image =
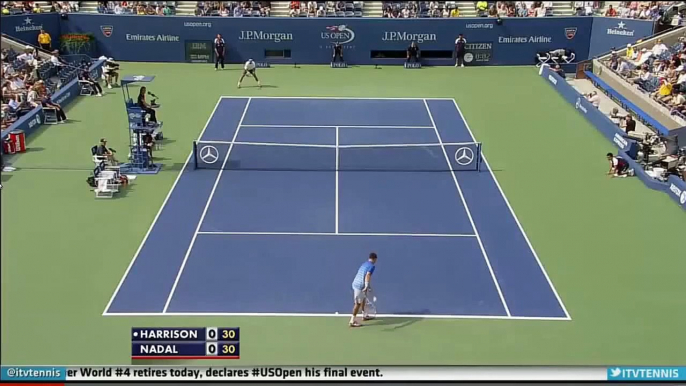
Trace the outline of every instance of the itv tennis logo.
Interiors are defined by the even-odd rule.
[[[686,380],[686,368],[682,367],[632,367],[630,368],[624,367],[607,368],[607,376],[608,380],[619,381],[626,381],[630,380],[641,381],[677,381]]]

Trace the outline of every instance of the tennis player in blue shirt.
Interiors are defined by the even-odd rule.
[[[367,261],[360,266],[352,284],[352,288],[354,293],[354,306],[352,316],[349,323],[350,327],[357,327],[362,326],[355,320],[360,309],[363,313],[363,319],[366,320],[368,319],[365,312],[365,301],[367,293],[370,289],[371,279],[375,269],[375,264],[377,260],[377,256],[376,253],[370,253],[368,261]]]

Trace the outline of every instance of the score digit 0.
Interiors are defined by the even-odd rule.
[[[218,351],[218,346],[216,342],[209,342],[207,343],[206,344],[206,356],[216,356]]]
[[[217,327],[207,327],[206,330],[206,341],[217,341],[218,333]]]

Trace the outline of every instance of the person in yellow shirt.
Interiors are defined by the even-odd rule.
[[[673,85],[665,79],[661,79],[661,85],[657,91],[652,94],[653,98],[657,100],[662,103],[668,103],[672,98]]]
[[[39,45],[42,49],[50,51],[52,50],[51,45],[51,36],[45,31],[41,29],[39,34],[38,37],[38,41]]]
[[[450,17],[459,17],[459,15],[460,13],[458,8],[456,7],[457,8],[453,8],[450,13]]]
[[[633,61],[635,53],[634,47],[630,44],[627,45],[626,54],[626,58]]]
[[[476,4],[477,12],[478,16],[486,16],[486,13],[488,9],[488,2],[486,1],[478,1]]]

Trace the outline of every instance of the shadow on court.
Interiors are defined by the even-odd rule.
[[[365,327],[383,327],[382,331],[388,332],[392,332],[399,329],[407,327],[423,320],[423,318],[378,318],[370,321],[365,322]]]
[[[245,85],[247,86],[241,85],[241,89],[254,88],[278,88],[278,86],[272,85],[262,85],[261,87],[256,85]]]

